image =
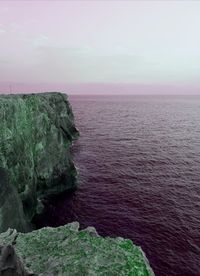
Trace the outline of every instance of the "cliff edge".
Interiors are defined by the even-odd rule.
[[[13,261],[6,265],[8,263],[4,257],[4,266],[8,269],[12,269],[13,273],[18,268],[23,269],[24,273],[19,275],[51,276],[55,275],[64,276],[103,276],[107,275],[111,276],[153,276],[154,274],[143,252],[140,247],[134,245],[131,240],[120,238],[101,237],[96,233],[95,229],[90,227],[84,230],[79,231],[79,224],[76,222],[56,228],[52,228],[48,227],[28,233],[23,234],[10,229],[7,232],[0,234],[0,243],[3,247],[12,251]],[[16,276],[19,274],[4,274]]]

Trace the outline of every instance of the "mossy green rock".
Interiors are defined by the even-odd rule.
[[[70,156],[70,147],[72,140],[78,136],[74,123],[72,110],[65,94],[55,93],[28,94],[24,95],[0,95],[0,167],[4,169],[8,175],[9,181],[16,189],[22,201],[26,220],[29,222],[40,208],[40,199],[46,196],[59,193],[65,190],[75,188],[76,186],[76,170]]]
[[[5,246],[10,244],[14,246],[15,251],[22,263],[28,273],[33,273],[37,275],[46,275],[87,276],[147,276],[154,275],[145,256],[140,247],[134,245],[131,240],[120,238],[104,238],[99,236],[90,228],[78,232],[79,224],[76,222],[70,224],[56,228],[43,228],[26,234],[18,233],[14,230],[9,229],[7,232],[0,234],[0,244]]]

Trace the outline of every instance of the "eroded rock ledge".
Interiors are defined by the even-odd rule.
[[[79,136],[74,124],[72,110],[66,94],[56,93],[49,93],[18,95],[0,95],[0,175],[4,177],[0,177],[0,232],[5,231],[9,226],[20,231],[27,231],[27,226],[35,214],[41,210],[41,199],[52,194],[56,194],[68,189],[72,189],[76,187],[76,171],[69,152],[72,140]]]
[[[84,230],[80,231],[78,221],[58,228],[53,228],[47,227],[24,234],[10,229],[7,232],[0,234],[0,243],[4,246],[12,246],[16,254],[13,258],[14,264],[13,266],[10,264],[11,267],[15,267],[22,270],[25,275],[38,275],[42,276],[46,275],[73,276],[95,276],[93,275],[103,276],[107,275],[112,276],[150,276],[154,275],[144,254],[140,247],[134,245],[131,240],[120,238],[102,238],[96,233],[95,229],[90,227]],[[13,276],[18,274],[8,274]],[[3,261],[6,265],[6,260]]]

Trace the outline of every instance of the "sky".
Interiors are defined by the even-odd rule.
[[[44,1],[40,0],[32,1],[4,1],[0,0],[0,91],[25,92],[31,92],[39,90],[68,90],[71,94],[82,93],[159,93],[200,93],[200,37],[199,33],[200,21],[200,1],[91,1],[58,1],[54,0]]]

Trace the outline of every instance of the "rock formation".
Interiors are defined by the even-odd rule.
[[[70,147],[72,140],[78,136],[73,120],[73,114],[69,103],[65,94],[57,93],[43,93],[39,94],[15,95],[0,95],[0,166],[4,171],[6,179],[9,179],[10,190],[13,185],[12,193],[15,194],[15,200],[20,201],[21,199],[26,220],[30,222],[35,214],[41,210],[41,199],[52,194],[56,194],[68,189],[72,189],[76,187],[76,170],[70,156]],[[12,223],[12,215],[9,226],[21,230],[15,223]],[[19,195],[19,200],[16,197],[16,190]],[[0,193],[0,201],[4,200]],[[4,179],[4,186],[7,185]],[[2,219],[0,216],[0,226]],[[19,202],[19,209],[21,208]]]
[[[93,276],[97,275],[128,276],[126,275],[145,276],[154,275],[144,254],[140,247],[134,245],[132,241],[121,238],[100,237],[93,226],[79,232],[79,226],[77,222],[56,228],[47,227],[27,233],[22,233],[30,230],[30,223],[34,215],[42,210],[41,200],[49,195],[56,194],[68,189],[76,188],[76,170],[71,159],[69,150],[72,142],[78,135],[74,124],[72,110],[65,94],[57,93],[45,93],[43,94],[17,95],[0,95],[0,233],[0,259],[0,276],[56,276]]]
[[[27,273],[24,268],[23,265],[17,255],[16,255],[14,247],[11,245],[8,245],[4,246],[0,246],[0,275],[3,276],[24,276],[35,275],[33,274]]]
[[[18,231],[27,231],[29,228],[27,223],[26,222],[24,214],[21,200],[18,193],[17,192],[16,188],[10,184],[8,177],[8,175],[4,169],[0,168],[0,232],[6,231],[8,228],[12,226],[14,228],[18,229]]]
[[[103,275],[122,276],[132,275],[139,276],[147,276],[154,275],[143,252],[140,247],[136,246],[129,240],[121,238],[103,238],[97,235],[96,231],[91,228],[79,231],[79,224],[76,222],[56,228],[52,228],[48,227],[28,233],[18,233],[14,230],[9,229],[7,232],[0,234],[0,244],[5,245],[12,245],[17,254],[22,266],[28,275],[53,276],[59,275],[60,276],[99,276]]]

